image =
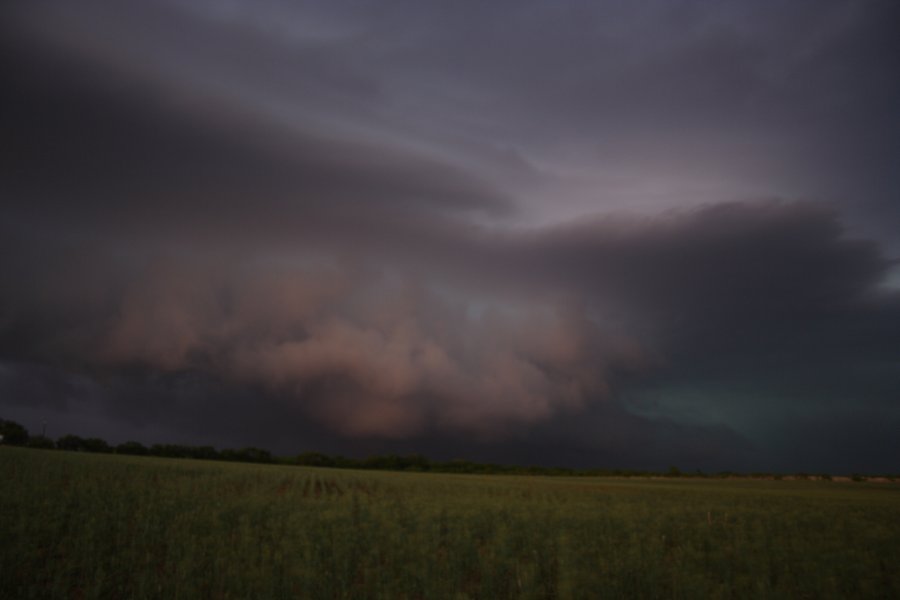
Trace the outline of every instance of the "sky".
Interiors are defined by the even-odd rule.
[[[259,446],[287,455],[310,450],[351,455],[418,452],[433,458],[584,467],[810,472],[900,472],[900,41],[900,4],[890,0],[702,1],[521,1],[13,0],[0,7],[0,129],[0,415],[55,438],[68,433],[120,441]]]

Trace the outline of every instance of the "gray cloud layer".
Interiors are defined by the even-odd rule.
[[[502,459],[655,465],[674,460],[719,467],[891,469],[900,447],[879,423],[900,423],[900,296],[889,285],[898,238],[884,223],[895,217],[897,130],[896,42],[888,24],[898,16],[891,3],[831,3],[776,9],[768,3],[623,7],[533,2],[513,6],[328,4],[121,2],[14,3],[5,9],[3,151],[0,281],[0,380],[5,412],[35,420],[64,411],[104,434],[207,435],[218,444],[248,441],[295,451],[298,438],[331,450],[421,449]],[[815,431],[835,431],[848,422],[840,452]]]

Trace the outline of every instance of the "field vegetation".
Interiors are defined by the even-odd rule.
[[[860,482],[509,476],[365,471],[0,447],[0,516],[0,598],[486,598],[900,598],[900,485]]]

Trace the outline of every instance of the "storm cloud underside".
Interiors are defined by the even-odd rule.
[[[897,8],[886,2],[792,4],[790,10],[767,3],[592,5],[573,3],[419,4],[294,3],[95,2],[18,2],[4,8],[2,220],[0,231],[0,402],[7,417],[110,438],[262,445],[283,453],[311,449],[339,452],[416,451],[437,456],[579,465],[826,470],[896,470],[900,419],[900,299],[897,283],[897,159],[900,155],[896,38]]]

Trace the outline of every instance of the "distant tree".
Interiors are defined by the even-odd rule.
[[[244,462],[265,463],[269,463],[273,462],[271,453],[267,450],[254,447],[247,447],[236,451],[234,460]]]
[[[416,454],[405,457],[406,465],[406,470],[421,471],[426,471],[430,470],[430,461],[424,456],[419,454]]]
[[[27,446],[32,448],[53,449],[56,447],[54,441],[48,437],[41,435],[36,436],[31,436],[28,441]]]
[[[333,458],[325,454],[317,452],[306,452],[296,456],[296,464],[303,466],[332,467],[336,466],[335,461]]]
[[[333,466],[337,468],[356,469],[362,468],[361,461],[341,455],[337,455],[332,458],[333,462]]]
[[[78,436],[69,434],[62,437],[57,440],[56,445],[57,448],[62,450],[77,451],[81,451],[85,450],[84,444],[84,440]]]
[[[193,447],[189,447],[189,454],[190,458],[208,460],[218,460],[220,457],[219,453],[213,446],[195,446]]]
[[[159,444],[154,444],[149,447],[148,451],[150,455],[157,456],[167,456],[167,445]]]
[[[113,450],[111,446],[104,440],[99,438],[88,438],[83,440],[83,447],[85,451],[97,453],[111,453]]]
[[[4,420],[0,419],[0,436],[2,436],[2,443],[12,445],[24,445],[28,442],[29,436],[27,430],[19,423],[9,420]]]
[[[136,442],[128,442],[128,444],[138,444],[132,448],[135,451],[121,452],[126,453],[136,454],[141,451],[136,446],[144,448],[142,454],[146,454],[169,458],[188,458],[214,460],[221,459],[220,453],[213,446],[192,446],[177,444],[154,444],[147,449]]]
[[[671,477],[679,477],[683,474],[682,473],[679,468],[673,465],[674,466],[670,466],[668,470],[667,475]]]
[[[441,464],[441,470],[445,472],[456,473],[472,473],[477,472],[478,465],[470,461],[459,459],[455,459]]]
[[[222,460],[238,462],[269,463],[273,462],[272,454],[269,451],[253,447],[247,447],[240,449],[224,449],[218,454]]]
[[[363,468],[381,470],[400,470],[402,467],[402,458],[396,455],[385,455],[381,456],[373,456],[369,457],[363,461]]]
[[[150,455],[172,458],[185,458],[189,456],[189,450],[186,446],[175,444],[153,444],[149,450]]]
[[[135,441],[127,441],[116,446],[115,451],[117,454],[142,456],[146,455],[150,452],[147,447],[140,443]]]

